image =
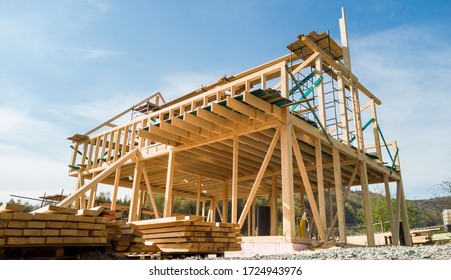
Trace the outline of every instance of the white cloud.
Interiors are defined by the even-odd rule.
[[[378,109],[378,113],[381,127],[386,138],[398,140],[400,151],[406,195],[411,198],[430,196],[434,195],[433,186],[451,176],[451,148],[449,144],[451,137],[451,130],[449,130],[451,101],[450,95],[451,83],[451,49],[441,37],[430,32],[430,28],[423,27],[419,28],[404,26],[358,38],[351,38],[351,54],[354,71],[362,83],[366,85],[376,96],[380,97],[382,104]]]

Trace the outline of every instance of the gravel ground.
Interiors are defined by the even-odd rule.
[[[328,249],[318,249],[314,251],[307,251],[291,254],[264,256],[256,256],[248,258],[238,258],[242,259],[279,260],[451,260],[451,243],[443,245],[429,245],[414,247],[391,246],[375,247],[370,248],[368,247],[341,248],[335,247]],[[228,258],[231,259],[239,259],[237,258]]]

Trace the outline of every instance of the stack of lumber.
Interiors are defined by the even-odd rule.
[[[78,245],[107,244],[107,238],[106,225],[109,221],[107,218],[97,217],[103,209],[99,207],[90,209],[79,210],[75,209],[48,205],[31,213],[23,213],[24,206],[17,204],[7,204],[0,206],[0,246],[17,246],[40,245]]]
[[[241,236],[238,224],[228,223],[202,222],[202,217],[192,216],[180,216],[174,217],[140,221],[133,222],[142,233],[146,243],[155,244],[160,248],[162,252],[169,253],[222,253],[226,251],[237,251],[241,250]]]
[[[158,252],[159,248],[155,246],[146,245],[143,237],[143,233],[137,229],[135,225],[128,223],[123,220],[116,220],[111,222],[107,225],[108,241],[112,244],[112,248],[115,253],[122,253],[127,254],[131,253],[154,252]]]

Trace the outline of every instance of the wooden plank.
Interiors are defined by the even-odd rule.
[[[3,235],[6,236],[22,236],[23,234],[23,229],[4,229],[3,231]]]
[[[52,205],[48,205],[46,206],[45,206],[32,212],[33,213],[48,213],[53,214],[51,213],[68,214],[77,214],[77,209],[64,207],[60,206]]]
[[[60,230],[60,236],[78,236],[77,234],[77,232],[78,234],[77,229],[68,229],[64,228]]]
[[[27,242],[27,244],[32,245],[41,245],[45,244],[46,240],[46,238],[44,237],[28,237]]]
[[[33,215],[30,213],[14,212],[12,216],[12,219],[17,220],[22,220],[27,221],[32,219]]]
[[[108,237],[108,232],[104,230],[92,230],[89,232],[89,236],[94,237]]]
[[[77,213],[78,216],[83,216],[96,217],[105,209],[101,206],[96,206],[98,207],[95,207],[87,209],[79,209]]]
[[[278,107],[263,100],[248,92],[244,92],[243,95],[243,101],[265,112],[265,113],[273,115],[280,119],[281,116],[281,108]]]
[[[29,228],[39,229],[46,228],[47,224],[47,222],[43,221],[28,221],[26,227]]]
[[[45,240],[45,244],[63,244],[63,237],[46,237]]]
[[[7,227],[9,220],[0,220],[0,229],[5,228]]]
[[[111,221],[112,220],[107,217],[96,217],[95,219],[95,223],[99,224],[99,223],[103,224],[107,224],[111,222]]]
[[[6,241],[6,239],[2,238],[0,238],[0,247],[4,245]]]
[[[32,220],[49,221],[67,221],[68,217],[68,215],[66,214],[56,214],[38,213],[33,213]],[[71,216],[70,214],[69,216]]]
[[[6,203],[0,206],[0,212],[5,213],[19,212],[23,212],[25,208],[25,206],[20,204]]]
[[[105,224],[87,223],[79,223],[78,225],[78,229],[98,230],[104,230],[106,229],[106,225]]]
[[[46,228],[41,230],[41,235],[44,236],[59,236],[60,234],[60,230],[58,229],[48,229]]]
[[[67,221],[72,222],[78,222],[95,223],[96,221],[96,217],[79,216],[73,215],[68,215],[67,217]]]
[[[0,213],[0,220],[9,220],[13,218],[13,213]]]
[[[45,225],[44,228],[48,228],[61,229],[64,227],[65,222],[55,221],[50,221],[46,223],[46,227]]]
[[[7,227],[10,228],[17,228],[21,229],[26,228],[27,224],[27,221],[10,220],[8,223]]]
[[[324,184],[323,169],[323,164],[322,155],[321,140],[319,139],[315,139],[315,148],[316,168],[317,178],[318,200],[318,204],[320,217],[323,228],[325,229],[327,228],[326,221],[326,215],[325,192]]]
[[[28,241],[28,238],[26,237],[8,237],[6,240],[5,245],[26,245]]]

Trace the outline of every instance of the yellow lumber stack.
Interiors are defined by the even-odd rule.
[[[131,253],[157,252],[159,251],[158,247],[145,245],[145,239],[141,237],[143,237],[143,233],[137,229],[138,228],[134,225],[124,221],[116,220],[110,222],[107,226],[108,239],[112,246],[113,251],[117,253],[122,253],[126,254]]]
[[[48,205],[31,213],[23,213],[24,207],[21,205],[7,203],[0,208],[0,246],[10,246],[8,247],[31,245],[80,245],[107,244],[106,229],[106,225],[110,220],[97,216],[103,209],[95,208],[80,214],[76,209]]]
[[[203,222],[202,217],[188,216],[183,217],[176,217],[157,219],[133,222],[143,234],[143,238],[146,239],[146,243],[151,243],[155,244],[160,248],[162,252],[171,253],[183,253],[187,252],[200,253],[222,253],[226,251],[236,251],[241,250],[241,236],[238,224],[228,223]]]

